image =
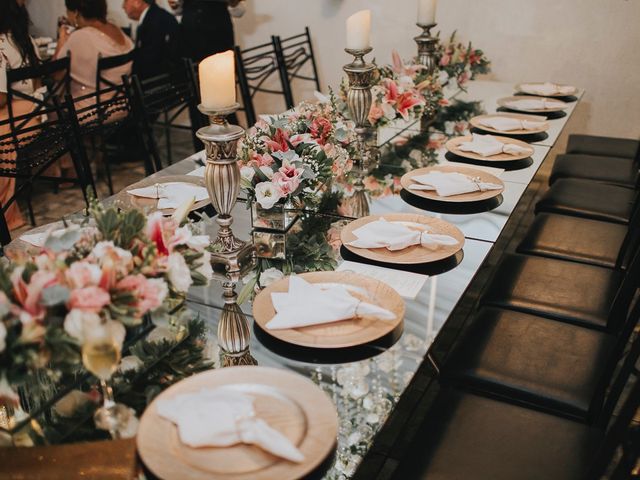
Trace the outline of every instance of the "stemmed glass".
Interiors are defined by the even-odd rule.
[[[122,432],[127,426],[132,415],[131,410],[124,405],[115,402],[112,389],[108,382],[117,369],[121,356],[121,344],[112,325],[108,323],[103,323],[84,333],[84,341],[82,347],[82,360],[85,368],[100,380],[103,398],[103,405],[97,409],[94,415],[94,420],[97,427],[108,431],[113,438],[121,438]]]

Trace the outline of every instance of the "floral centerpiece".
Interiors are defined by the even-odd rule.
[[[468,82],[475,79],[477,75],[482,74],[490,73],[490,62],[482,50],[473,47],[471,41],[466,45],[456,40],[456,32],[453,33],[446,43],[442,42],[439,45],[439,57],[440,81],[443,87],[450,86],[453,79],[459,91],[464,91]]]
[[[314,104],[304,102],[287,114],[258,121],[250,130],[239,146],[239,154],[241,165],[241,186],[247,193],[249,201],[255,201],[264,209],[270,209],[279,202],[312,203],[316,197],[316,190],[333,176],[338,176],[351,168],[350,154],[347,148],[351,141],[351,130],[339,115],[331,102]]]
[[[426,70],[424,66],[416,64],[407,64],[403,63],[398,53],[393,51],[392,57],[393,65],[379,66],[375,70],[372,90],[372,104],[368,116],[368,120],[372,127],[382,127],[400,119],[407,121],[417,120],[427,112],[433,110],[441,95],[441,89],[436,78],[426,74]],[[341,110],[344,115],[348,115],[346,100],[349,87],[348,80],[343,79],[340,88]]]
[[[86,332],[99,324],[106,324],[117,341],[123,343],[127,328],[141,324],[145,315],[160,308],[169,296],[186,292],[191,285],[206,284],[212,276],[209,254],[205,249],[209,244],[209,237],[194,234],[188,224],[181,226],[179,218],[164,218],[159,212],[147,218],[138,211],[119,212],[115,208],[105,209],[95,202],[91,209],[92,222],[87,225],[73,225],[49,235],[42,250],[35,256],[23,255],[10,262],[0,263],[0,405],[17,405],[18,399],[15,390],[35,372],[44,373],[54,380],[64,373],[76,371],[80,362],[80,349]]]

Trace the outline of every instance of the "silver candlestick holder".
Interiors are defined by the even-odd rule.
[[[343,67],[349,79],[349,90],[347,94],[347,104],[350,115],[356,126],[355,130],[358,137],[358,148],[363,166],[367,167],[369,155],[366,143],[368,131],[368,117],[372,102],[371,86],[375,69],[375,65],[364,60],[364,56],[372,51],[371,46],[364,49],[345,49],[346,52],[354,57],[353,61]]]
[[[222,367],[245,365],[256,365],[257,362],[250,353],[250,341],[251,337],[249,325],[246,316],[237,302],[236,286],[240,279],[248,274],[253,268],[253,264],[247,264],[239,271],[226,274],[215,273],[214,277],[221,282],[223,290],[222,298],[224,302],[217,330],[217,338],[220,349],[220,363]]]
[[[418,27],[422,28],[423,32],[418,36],[413,38],[418,45],[418,63],[425,66],[429,74],[433,74],[437,68],[439,60],[437,54],[438,38],[431,35],[431,29],[437,25],[436,23],[428,24],[417,23]]]
[[[231,213],[236,202],[240,187],[240,171],[237,159],[237,144],[245,132],[241,126],[228,124],[227,116],[238,110],[240,104],[235,104],[223,109],[210,109],[202,105],[197,106],[199,110],[209,117],[210,125],[199,129],[195,135],[204,143],[206,152],[206,163],[204,180],[211,202],[217,213],[216,221],[219,227],[217,237],[212,244],[212,264],[223,266],[227,272],[239,271],[243,264],[254,261],[255,255],[255,250],[252,243],[243,241],[235,237],[231,228],[233,221]]]

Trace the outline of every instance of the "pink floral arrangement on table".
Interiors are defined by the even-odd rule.
[[[287,114],[260,120],[251,128],[239,146],[239,155],[241,163],[241,186],[246,191],[250,201],[254,200],[264,209],[271,209],[277,202],[300,201],[307,203],[313,201],[317,190],[333,176],[339,176],[351,169],[351,155],[348,149],[352,139],[352,130],[338,114],[330,102],[315,104],[303,103]]]
[[[439,54],[440,83],[445,87],[450,85],[453,80],[459,90],[464,90],[468,82],[475,79],[477,75],[482,74],[490,73],[490,62],[482,50],[473,47],[472,43],[464,44],[456,40],[456,32],[454,32],[446,43],[442,41],[439,45],[440,49]]]
[[[400,119],[410,121],[419,119],[428,111],[433,109],[433,104],[438,102],[440,89],[437,78],[423,74],[425,66],[413,64],[405,64],[395,50],[392,55],[393,64],[377,67],[374,76],[374,83],[372,87],[372,104],[368,116],[369,123],[374,127],[381,127]],[[349,85],[347,79],[343,79],[340,88],[340,108],[344,116],[348,116],[348,108],[346,102]]]
[[[47,372],[55,379],[63,372],[74,370],[80,362],[80,349],[86,332],[99,324],[106,324],[118,342],[124,342],[127,327],[139,325],[145,315],[160,308],[169,296],[185,293],[191,285],[205,285],[212,277],[208,236],[194,234],[189,224],[181,224],[181,217],[165,218],[158,212],[147,218],[138,211],[121,212],[94,204],[91,209],[92,226],[74,225],[49,235],[42,250],[35,256],[23,254],[12,261],[0,264],[0,404],[17,404],[15,389],[37,370]]]

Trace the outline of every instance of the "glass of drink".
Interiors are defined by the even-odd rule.
[[[122,429],[126,428],[132,415],[130,409],[124,405],[115,402],[112,389],[108,382],[117,369],[121,358],[121,342],[110,323],[104,323],[84,333],[84,341],[82,347],[82,360],[85,368],[99,379],[103,397],[103,405],[97,409],[94,415],[94,419],[97,427],[109,431],[113,438],[120,438]]]

